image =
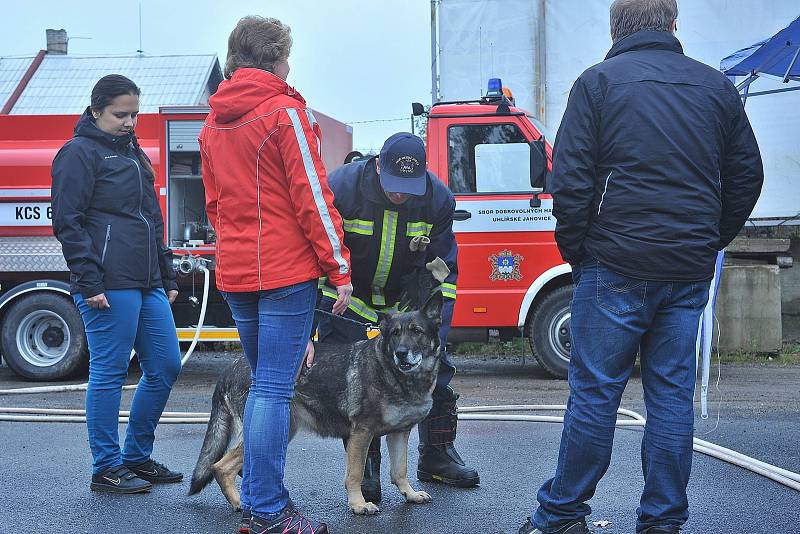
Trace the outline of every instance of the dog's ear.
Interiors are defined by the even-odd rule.
[[[387,325],[391,317],[391,314],[380,310],[375,310],[378,318],[378,325],[381,330]]]
[[[426,317],[437,324],[441,324],[441,316],[443,304],[443,296],[441,290],[436,290],[428,299],[422,308],[421,311]]]

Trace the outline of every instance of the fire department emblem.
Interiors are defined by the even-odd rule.
[[[405,155],[400,157],[401,158],[396,159],[395,164],[400,172],[406,174],[416,174],[417,170],[420,165],[419,161],[415,158],[409,155]]]
[[[490,275],[490,280],[495,281],[517,281],[522,279],[520,265],[524,258],[521,254],[513,254],[511,250],[506,249],[492,255],[488,258],[493,270]]]

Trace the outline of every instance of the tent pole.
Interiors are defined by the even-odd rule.
[[[783,79],[783,83],[787,83],[790,78],[790,74],[797,61],[800,54],[800,45],[797,51],[794,55],[792,60],[789,65],[786,71]]]

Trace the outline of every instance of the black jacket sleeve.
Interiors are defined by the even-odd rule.
[[[760,195],[764,177],[762,161],[759,148],[738,92],[731,86],[735,102],[732,103],[732,112],[720,170],[720,178],[722,209],[720,224],[720,238],[719,249],[725,248],[736,236],[750,215]]]
[[[162,285],[165,291],[177,290],[176,274],[173,268],[173,254],[171,249],[164,244],[164,221],[158,200],[158,196],[155,189],[152,185],[148,187],[148,209],[155,225],[154,234],[154,243],[158,256],[159,268],[162,281]]]
[[[445,298],[445,308],[451,308],[456,298],[456,287],[458,275],[457,254],[457,244],[453,230],[453,216],[456,204],[452,194],[447,189],[435,208],[435,217],[430,235],[431,242],[427,249],[427,260],[431,261],[437,257],[441,258],[450,270],[449,274],[441,285],[442,294]],[[452,318],[452,310],[448,313],[442,313],[442,328],[445,332],[449,331]]]
[[[54,234],[61,244],[64,257],[70,271],[75,287],[79,288],[80,293],[85,299],[104,293],[103,278],[103,270],[100,258],[94,249],[90,235],[84,228],[84,222],[93,194],[95,175],[92,156],[75,143],[69,142],[59,151],[54,160],[51,168],[52,182],[51,203],[53,211],[52,223]]]
[[[570,93],[566,109],[556,137],[553,154],[553,170],[551,180],[554,203],[553,214],[557,220],[555,238],[563,259],[571,264],[579,263],[585,254],[583,243],[587,233],[591,219],[591,209],[594,199],[598,140],[599,112],[596,101],[591,89],[582,78],[578,78]]]

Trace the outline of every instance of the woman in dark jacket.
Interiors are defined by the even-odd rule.
[[[181,368],[179,346],[170,305],[178,294],[170,251],[163,243],[164,224],[154,186],[154,170],[134,135],[138,112],[140,90],[131,80],[120,75],[109,75],[99,80],[92,90],[91,104],[78,121],[73,138],[61,148],[52,165],[53,228],[70,271],[71,292],[84,321],[90,353],[90,373],[86,399],[87,427],[93,459],[92,490],[119,493],[149,492],[153,483],[180,482],[182,476],[151,459],[154,431]],[[135,347],[143,374],[133,398],[123,451],[119,448],[118,419],[122,386],[126,380],[130,354]]]

